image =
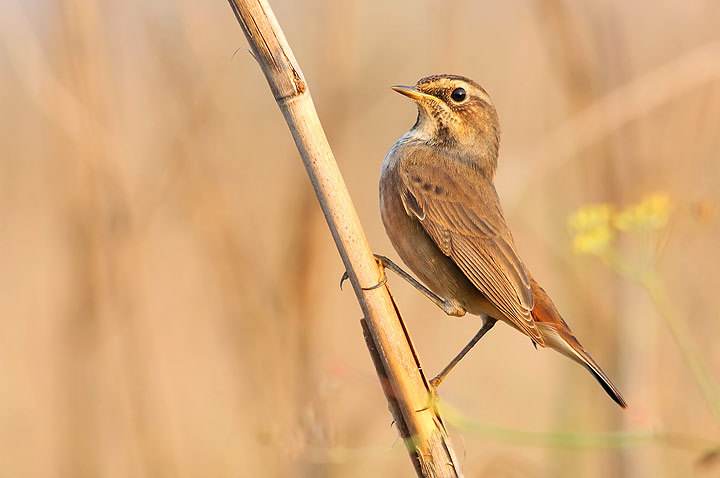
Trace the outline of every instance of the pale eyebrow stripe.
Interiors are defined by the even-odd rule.
[[[490,105],[493,105],[493,103],[490,97],[483,89],[479,90],[479,97],[483,100]]]
[[[467,84],[462,86],[467,90],[477,91],[479,98],[484,101],[488,104],[494,107],[494,104],[488,93],[480,86],[471,84],[463,81],[462,83]],[[452,80],[448,82],[448,80],[444,78],[439,82],[438,82],[441,87],[447,88],[453,86]]]
[[[488,93],[481,87],[475,87],[471,84],[467,84],[466,90],[471,88],[478,91],[478,97],[482,100],[489,104],[489,105],[494,106],[494,104],[491,99]]]

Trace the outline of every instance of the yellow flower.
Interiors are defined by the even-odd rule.
[[[613,213],[613,209],[612,205],[605,203],[587,205],[581,208],[569,217],[569,226],[576,231],[581,231],[591,229],[597,227],[609,227],[611,217]]]
[[[657,193],[646,196],[641,202],[629,206],[614,217],[614,224],[617,229],[621,230],[644,229],[658,229],[663,227],[667,224],[671,205],[669,197],[665,194],[660,193]]]
[[[612,243],[614,239],[614,232],[609,228],[595,228],[595,229],[582,233],[576,234],[573,240],[573,250],[579,254],[589,254],[598,255],[603,253]]]
[[[569,226],[575,233],[573,241],[573,248],[576,253],[595,254],[602,254],[612,243],[616,234],[612,228],[613,207],[609,204],[592,204],[583,207],[570,216],[568,222]]]

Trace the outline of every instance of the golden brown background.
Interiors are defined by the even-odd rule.
[[[412,476],[412,469],[394,428],[361,335],[353,292],[337,288],[343,269],[289,133],[229,6],[224,2],[127,2],[11,0],[0,6],[0,381],[0,477],[317,477]],[[405,1],[273,0],[272,5],[307,78],[326,131],[374,249],[395,258],[376,211],[379,167],[386,150],[415,121],[414,105],[388,89],[436,72],[460,73],[479,81],[493,97],[504,129],[497,186],[521,254],[587,347],[624,393],[631,409],[620,411],[584,370],[557,354],[533,348],[528,339],[500,325],[461,364],[440,389],[452,435],[468,477],[644,477],[719,476],[711,451],[720,444],[720,428],[647,292],[591,257],[573,255],[566,219],[576,209],[598,200],[624,206],[656,191],[669,195],[673,206],[659,269],[675,318],[684,324],[715,382],[720,380],[720,308],[718,304],[720,231],[720,4],[716,1]],[[391,284],[429,375],[438,371],[478,328],[476,318],[450,318],[392,275]]]

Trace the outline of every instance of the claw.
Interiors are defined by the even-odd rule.
[[[428,396],[428,400],[424,407],[415,411],[420,412],[433,408],[434,408],[439,401],[440,400],[439,395],[436,388],[433,384],[431,379],[429,386]]]
[[[367,291],[376,289],[384,285],[387,281],[387,277],[385,273],[385,265],[382,259],[375,255],[375,259],[380,271],[381,277],[377,284],[367,288],[363,287],[362,289]]]
[[[368,287],[361,287],[361,289],[367,291],[376,289],[386,284],[387,282],[387,277],[384,271],[385,269],[385,265],[383,261],[383,257],[375,255],[376,261],[378,265],[381,272],[381,277],[378,283],[372,286]],[[349,277],[347,271],[345,271],[342,276],[340,282],[340,289],[343,290],[343,283],[350,278]]]
[[[362,289],[363,290],[367,291],[376,289],[384,285],[387,281],[387,277],[383,274],[383,278],[376,284],[370,287],[365,288],[364,286]]]

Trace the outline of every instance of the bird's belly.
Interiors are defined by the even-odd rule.
[[[403,261],[424,284],[443,299],[449,299],[457,303],[471,314],[490,314],[492,308],[485,297],[467,278],[457,265],[441,251],[416,218],[408,215],[396,190],[381,179],[380,195],[382,220],[391,243]]]

